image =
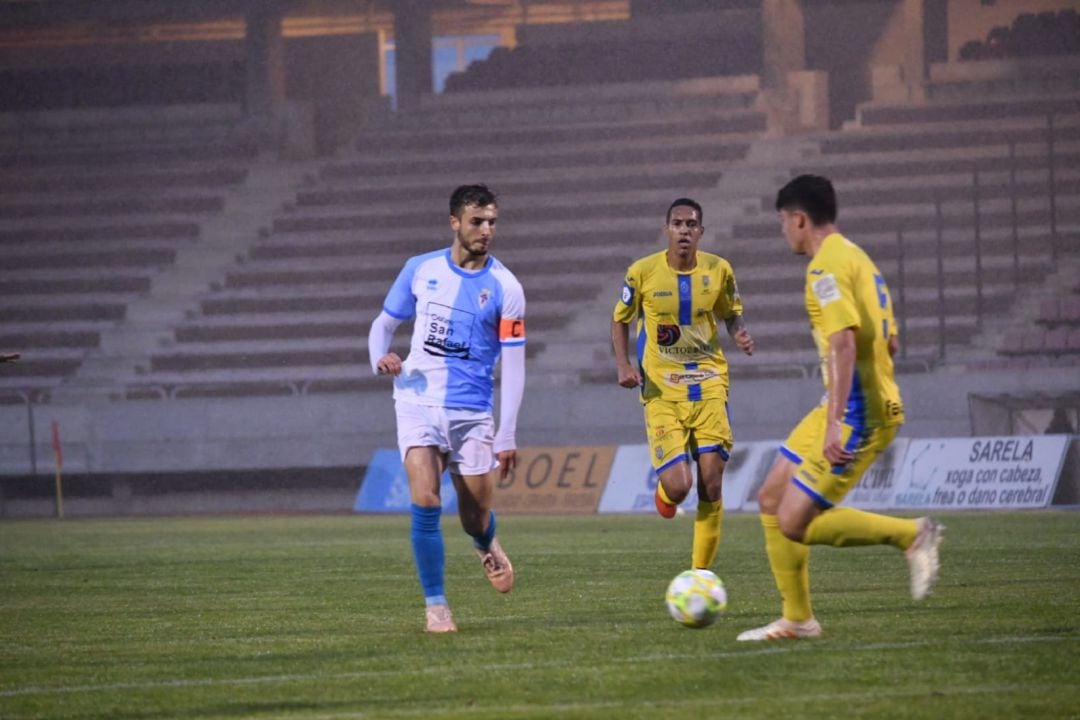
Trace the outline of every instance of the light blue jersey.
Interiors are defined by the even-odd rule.
[[[409,353],[403,363],[402,372],[395,380],[394,399],[420,405],[493,411],[493,371],[503,346],[523,345],[525,341],[525,300],[522,286],[511,272],[493,256],[480,271],[470,272],[455,265],[447,249],[414,256],[407,261],[387,294],[383,308],[388,315],[403,321],[415,317]]]

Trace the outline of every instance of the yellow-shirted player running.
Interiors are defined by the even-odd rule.
[[[902,519],[838,506],[879,454],[891,443],[904,419],[901,397],[895,381],[892,357],[900,348],[891,299],[883,277],[868,255],[836,229],[837,202],[834,188],[827,178],[802,174],[779,190],[776,203],[786,241],[796,254],[811,256],[806,273],[805,304],[821,361],[827,396],[790,432],[758,495],[768,559],[782,598],[783,617],[767,625],[741,633],[738,641],[756,641],[820,636],[822,630],[811,609],[808,570],[809,545],[820,544],[842,547],[889,544],[905,551],[911,571],[911,594],[916,601],[928,596],[937,577],[942,526],[930,518]]]
[[[732,267],[724,258],[697,250],[703,231],[701,206],[691,198],[677,198],[668,209],[664,230],[668,243],[667,249],[638,260],[628,268],[621,296],[613,313],[612,331],[619,385],[629,388],[642,386],[641,397],[653,465],[657,473],[656,506],[662,517],[672,518],[694,484],[689,462],[692,457],[698,464],[698,507],[695,520],[692,559],[693,568],[709,569],[719,548],[722,513],[722,475],[734,441],[727,414],[728,366],[718,340],[717,318],[723,321],[739,349],[750,355],[755,344],[744,324],[741,303]],[[629,359],[629,324],[637,320],[637,370]]]

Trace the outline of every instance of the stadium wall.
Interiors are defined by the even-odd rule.
[[[80,405],[0,406],[0,478],[8,489],[15,483],[51,483],[55,471],[50,424],[58,423],[65,475],[82,478],[102,496],[117,477],[134,486],[150,478],[213,478],[214,493],[228,489],[237,477],[266,477],[266,483],[237,495],[177,504],[178,511],[329,510],[342,507],[340,494],[354,491],[363,469],[376,449],[396,446],[390,389],[385,393],[267,398],[106,402]],[[601,446],[635,444],[643,441],[641,411],[635,393],[611,385],[549,385],[541,375],[529,385],[519,425],[519,443],[524,447],[566,447],[587,444]],[[1006,392],[1055,394],[1076,389],[1074,371],[1048,368],[1037,373],[943,371],[900,376],[909,418],[903,434],[910,438],[963,437],[971,435],[968,395]],[[734,380],[730,408],[737,443],[783,438],[795,422],[821,398],[819,380]],[[324,498],[312,501],[304,496],[326,476],[345,478]],[[261,489],[277,492],[277,500],[247,502],[242,495],[257,496]],[[295,477],[294,483],[281,489],[270,477]],[[153,505],[155,512],[167,512],[170,504],[163,499]],[[31,414],[33,418],[33,454],[29,443]],[[171,493],[167,482],[159,495]]]

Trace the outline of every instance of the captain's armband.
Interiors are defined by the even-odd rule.
[[[499,325],[499,339],[502,344],[513,344],[525,342],[525,322],[523,318],[518,319],[506,318],[501,318]]]

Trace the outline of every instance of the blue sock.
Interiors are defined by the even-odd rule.
[[[444,589],[444,573],[445,555],[444,544],[440,525],[441,507],[422,507],[412,503],[411,508],[411,538],[415,561],[420,582],[424,593],[426,604],[446,604]]]
[[[477,549],[485,551],[490,547],[491,543],[495,536],[496,528],[496,520],[494,511],[489,511],[489,521],[487,530],[479,535],[472,535],[474,544]]]

